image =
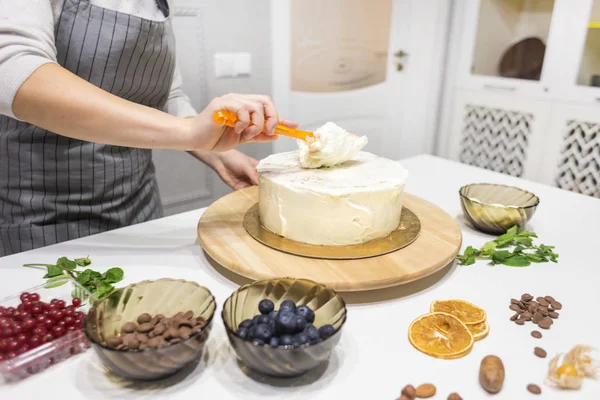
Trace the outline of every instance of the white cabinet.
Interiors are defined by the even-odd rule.
[[[455,3],[448,52],[449,56],[437,152],[454,160],[509,174],[558,186],[562,188],[600,197],[600,0],[468,0]]]

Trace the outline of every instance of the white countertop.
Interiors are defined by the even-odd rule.
[[[599,244],[600,200],[429,156],[419,156],[401,162],[410,172],[407,191],[439,205],[458,220],[463,230],[463,246],[480,246],[491,237],[473,231],[462,222],[458,191],[462,185],[477,182],[512,184],[534,192],[542,200],[529,228],[538,233],[541,243],[555,245],[560,257],[558,263],[539,264],[524,268],[489,266],[483,261],[469,267],[453,265],[430,277],[400,287],[363,294],[344,294],[349,306],[349,316],[339,344],[328,366],[300,378],[285,380],[246,375],[239,367],[225,335],[220,316],[215,319],[206,359],[195,367],[162,382],[141,384],[124,381],[106,372],[92,349],[19,383],[0,386],[0,396],[3,400],[41,398],[45,399],[156,398],[184,399],[197,398],[220,399],[286,398],[293,399],[396,399],[405,384],[435,383],[439,391],[433,399],[445,399],[454,390],[467,400],[489,397],[478,384],[479,363],[486,354],[496,354],[503,359],[506,371],[505,385],[497,398],[506,399],[536,398],[525,390],[528,383],[536,383],[542,387],[544,399],[600,399],[600,381],[586,379],[580,391],[563,391],[550,388],[543,383],[549,359],[556,353],[568,351],[575,344],[586,344],[600,349],[600,319],[595,313],[600,302],[600,279]],[[223,301],[239,286],[211,267],[197,241],[196,224],[203,210],[198,210],[0,259],[0,298],[41,283],[42,271],[20,267],[25,263],[53,263],[59,256],[77,257],[89,255],[98,270],[120,265],[125,271],[125,284],[147,279],[166,277],[190,279],[208,287],[217,298],[219,315]],[[450,298],[465,299],[485,308],[491,328],[489,336],[476,344],[470,354],[457,360],[442,360],[429,357],[415,350],[407,340],[407,327],[414,318],[427,312],[432,300]],[[527,292],[536,296],[551,295],[564,304],[560,317],[540,341],[530,337],[534,324],[519,326],[508,320],[512,313],[508,308],[510,299]],[[548,358],[540,359],[533,355],[534,345],[547,349]]]

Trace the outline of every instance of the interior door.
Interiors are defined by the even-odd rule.
[[[368,136],[369,142],[365,150],[389,158],[396,159],[432,151],[436,127],[437,107],[444,54],[449,3],[430,0],[272,0],[273,61],[273,98],[281,113],[300,122],[303,129],[313,130],[330,120],[353,133]],[[275,145],[275,152],[294,150],[297,144],[283,137]]]

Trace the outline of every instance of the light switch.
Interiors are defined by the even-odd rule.
[[[238,77],[243,76],[249,76],[251,73],[251,54],[246,52],[242,52],[240,53],[218,53],[214,55],[215,73],[216,78]]]

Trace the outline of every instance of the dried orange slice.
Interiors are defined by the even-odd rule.
[[[488,333],[490,328],[488,323],[485,321],[481,323],[466,325],[466,326],[473,336],[474,340],[477,341],[482,339],[487,336]]]
[[[423,315],[414,320],[409,327],[409,341],[417,350],[434,357],[448,359],[457,358],[467,354],[473,346],[474,340],[472,335],[466,326],[456,317],[447,313],[436,312]]]
[[[486,312],[482,309],[464,300],[436,300],[431,304],[430,309],[431,312],[442,312],[452,314],[466,324],[478,324],[484,322],[486,319]]]

